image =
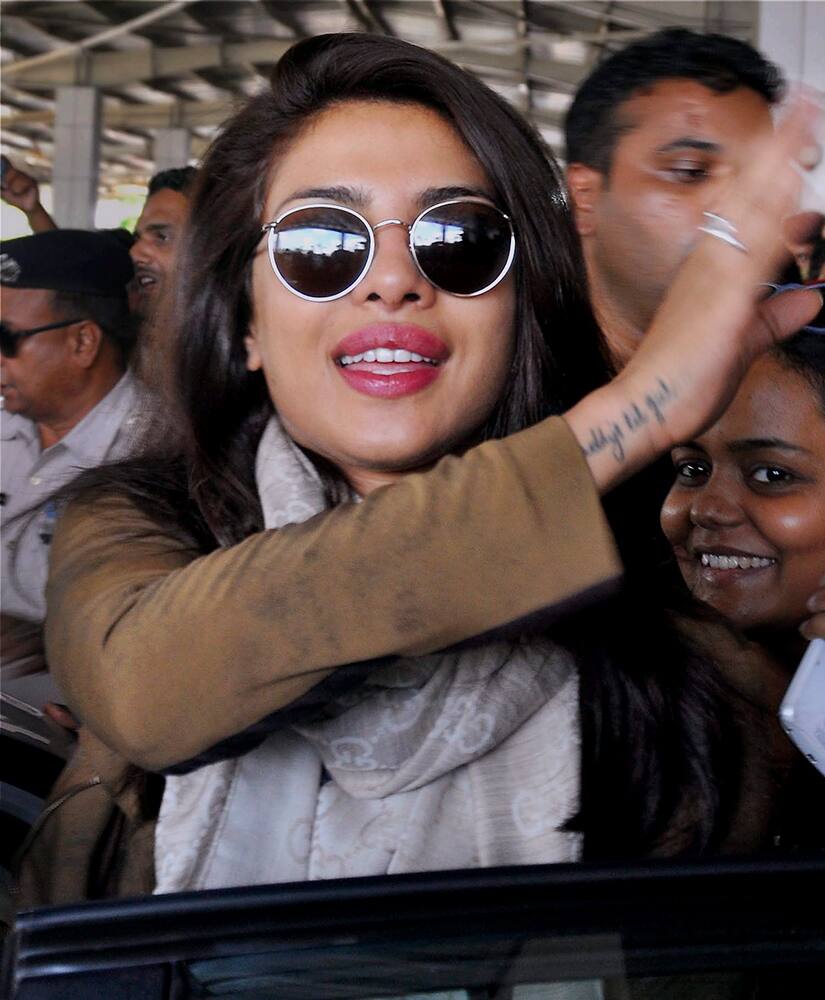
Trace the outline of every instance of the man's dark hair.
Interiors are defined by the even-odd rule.
[[[121,296],[97,295],[89,293],[54,291],[54,307],[66,318],[73,317],[88,318],[98,325],[106,338],[113,344],[116,349],[121,367],[125,370],[136,342],[137,330],[136,323],[129,310],[128,300],[125,294]]]
[[[179,192],[184,195],[189,196],[191,192],[198,174],[197,168],[190,166],[179,168],[172,168],[158,172],[150,180],[148,186],[148,197],[164,189],[168,189]]]
[[[613,150],[621,134],[631,126],[620,107],[635,94],[664,79],[691,79],[718,93],[726,93],[740,86],[748,87],[771,104],[778,102],[783,95],[784,83],[781,71],[747,43],[720,34],[702,34],[679,28],[660,31],[613,54],[594,70],[579,87],[565,122],[566,155],[568,163],[579,162],[607,174],[610,170]]]

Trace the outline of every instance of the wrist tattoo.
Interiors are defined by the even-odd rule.
[[[583,448],[585,456],[592,456],[608,449],[617,463],[624,463],[626,456],[625,443],[630,436],[654,421],[659,424],[665,423],[665,409],[675,398],[675,392],[665,380],[659,377],[654,388],[639,401],[634,401],[621,412],[618,420],[598,425],[590,429],[589,437]]]

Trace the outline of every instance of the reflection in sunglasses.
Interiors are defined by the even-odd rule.
[[[410,249],[419,271],[435,287],[454,295],[470,297],[489,291],[505,277],[515,256],[515,238],[509,218],[495,206],[482,201],[467,198],[443,202],[424,210],[411,225],[396,219],[387,219],[372,225],[355,210],[332,205],[312,205],[290,210],[262,228],[269,233],[270,263],[278,279],[293,293],[312,301],[330,301],[347,294],[360,282],[369,269],[375,248],[375,233],[386,225],[402,226],[410,235]]]
[[[275,253],[297,252],[308,253],[316,253],[326,256],[330,256],[337,251],[342,250],[349,252],[365,252],[368,247],[368,235],[335,229],[329,229],[316,226],[303,226],[277,232]]]
[[[415,227],[414,234],[414,242],[416,246],[429,246],[439,243],[447,243],[451,244],[464,242],[466,230],[464,225],[460,224],[441,223],[422,219]]]

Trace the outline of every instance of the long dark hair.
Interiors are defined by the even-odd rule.
[[[820,408],[825,416],[825,329],[802,329],[797,334],[773,348],[770,354],[781,364],[799,374],[808,381],[818,401]]]
[[[177,446],[184,456],[191,497],[219,545],[236,542],[261,526],[253,478],[254,450],[271,406],[262,374],[247,372],[244,339],[251,313],[249,287],[252,248],[258,243],[271,171],[308,123],[331,105],[349,100],[414,102],[436,110],[454,126],[486,170],[499,205],[511,216],[518,239],[516,342],[511,379],[481,435],[482,439],[510,433],[566,408],[609,377],[602,342],[586,298],[581,257],[566,205],[561,175],[537,136],[509,105],[467,73],[432,52],[397,40],[361,34],[319,35],[298,43],[278,62],[268,88],[250,101],[227,125],[206,154],[196,186],[171,325],[177,334],[171,366],[182,434]]]
[[[249,287],[252,250],[258,242],[271,171],[314,116],[337,103],[352,100],[415,103],[435,110],[451,123],[477,157],[493,185],[496,203],[511,216],[517,240],[515,350],[509,382],[479,437],[490,438],[509,434],[566,409],[611,377],[604,345],[587,300],[584,266],[564,192],[560,171],[538,136],[508,104],[467,73],[433,53],[395,39],[362,34],[320,35],[294,45],[278,63],[269,87],[232,118],[211,147],[199,171],[177,289],[166,325],[172,330],[170,416],[144,457],[87,474],[74,489],[89,499],[115,494],[128,497],[165,529],[189,535],[202,551],[238,542],[263,526],[254,479],[255,449],[272,408],[262,374],[247,371],[244,340],[251,314]],[[572,633],[570,644],[592,668],[582,683],[595,704],[617,705],[624,718],[622,760],[632,760],[620,779],[646,806],[628,813],[634,849],[652,843],[687,790],[702,802],[712,828],[718,811],[707,790],[713,783],[717,752],[709,731],[712,708],[692,695],[689,685],[658,684],[656,670],[638,678],[622,672],[610,650],[610,635],[593,650]],[[588,800],[596,801],[614,772],[600,770],[601,749],[587,770]],[[616,531],[639,515],[634,498],[616,505]],[[664,714],[673,727],[665,747],[654,742]],[[596,733],[595,746],[613,746]],[[585,802],[582,818],[591,815]]]

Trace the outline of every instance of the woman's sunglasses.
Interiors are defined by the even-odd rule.
[[[82,322],[82,317],[57,322],[26,330],[13,330],[4,323],[0,322],[0,352],[7,358],[15,358],[19,344],[23,340],[37,334]]]
[[[269,260],[276,276],[287,289],[305,300],[323,302],[340,298],[352,291],[367,274],[375,255],[375,233],[385,226],[400,225],[408,230],[410,251],[420,274],[435,287],[456,296],[469,297],[480,295],[494,288],[508,273],[515,254],[515,239],[510,219],[496,207],[482,200],[463,198],[443,202],[426,209],[410,225],[398,219],[388,219],[371,226],[364,217],[354,210],[331,204],[317,204],[291,209],[261,228],[268,233]]]

